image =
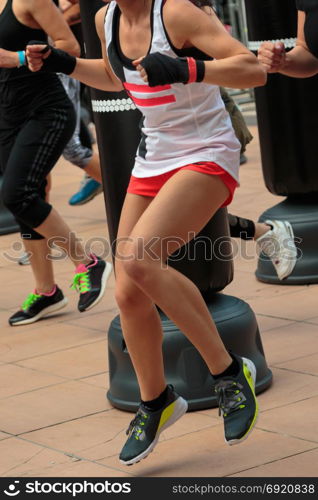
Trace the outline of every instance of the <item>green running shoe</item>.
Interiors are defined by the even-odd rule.
[[[168,385],[168,395],[166,403],[161,409],[153,412],[148,410],[141,404],[134,419],[132,420],[126,433],[129,436],[119,456],[120,462],[127,465],[132,465],[147,457],[153,450],[158,441],[161,432],[174,423],[187,411],[188,406],[187,402],[174,391],[172,386]]]
[[[219,415],[223,414],[224,422],[225,440],[227,444],[232,445],[237,444],[245,440],[256,424],[258,413],[258,405],[255,394],[256,369],[254,364],[251,360],[237,356],[232,354],[240,365],[240,371],[237,377],[225,377],[216,382],[215,387],[215,392],[217,393],[219,408]]]
[[[21,309],[12,315],[9,319],[9,324],[12,326],[24,325],[33,323],[46,316],[63,308],[67,305],[68,301],[66,297],[64,297],[63,292],[55,285],[51,293],[45,294],[39,294],[36,290],[28,296],[21,307]]]

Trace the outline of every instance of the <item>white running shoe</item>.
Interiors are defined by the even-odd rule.
[[[259,246],[261,251],[267,255],[271,260],[275,269],[279,279],[282,280],[288,277],[292,272],[295,266],[297,259],[297,250],[294,241],[294,235],[292,227],[288,221],[274,220],[266,220],[265,223],[271,225],[273,228],[263,235],[259,237],[256,241]]]

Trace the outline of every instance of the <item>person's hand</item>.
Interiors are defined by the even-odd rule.
[[[27,46],[26,52],[29,68],[33,72],[41,70],[46,72],[55,73],[63,73],[69,75],[74,72],[77,62],[77,58],[64,51],[56,48],[50,45],[45,45],[38,41],[30,41]]]
[[[268,73],[276,73],[282,70],[286,63],[286,53],[284,44],[281,42],[263,42],[260,47],[258,51],[258,59],[261,64],[265,67]]]
[[[51,50],[47,50],[48,45],[42,44],[35,44],[31,45],[28,45],[26,49],[26,55],[29,69],[33,72],[39,71],[42,67],[46,58],[50,56]]]
[[[81,19],[80,8],[78,4],[75,4],[70,6],[70,8],[63,12],[63,16],[69,26],[80,23]]]
[[[138,58],[137,60],[133,61],[133,64],[136,68],[138,72],[139,70],[140,75],[144,81],[144,82],[148,83],[148,76],[146,71],[143,67],[141,63],[145,56]]]
[[[197,82],[201,82],[203,80],[205,72],[205,65],[203,61],[195,60],[192,58],[175,58],[156,52],[133,61],[133,64],[140,73],[141,78],[152,87],[176,83],[181,83],[185,84]]]
[[[66,11],[68,9],[73,5],[78,3],[78,0],[59,0],[59,6],[62,12]]]
[[[72,5],[69,1],[70,0],[59,0],[59,7],[62,12],[64,12],[66,10]]]

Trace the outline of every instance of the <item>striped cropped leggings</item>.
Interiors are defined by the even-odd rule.
[[[5,205],[15,217],[20,227],[22,238],[33,239],[42,239],[41,235],[34,229],[43,223],[53,207],[45,201],[46,178],[56,163],[73,133],[75,126],[75,117],[74,108],[65,95],[65,99],[56,104],[38,106],[35,110],[30,110],[28,114],[12,120],[12,116],[5,117],[0,108],[0,128],[0,169],[3,175],[2,198]]]

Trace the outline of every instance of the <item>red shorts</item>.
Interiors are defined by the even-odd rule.
[[[191,170],[211,175],[215,175],[219,176],[229,191],[229,195],[228,197],[222,206],[226,206],[230,204],[233,198],[234,192],[238,184],[234,178],[220,166],[213,162],[200,162],[180,167],[166,173],[156,176],[139,178],[132,175],[128,187],[127,192],[131,194],[135,194],[143,196],[155,197],[167,180],[180,170]]]

